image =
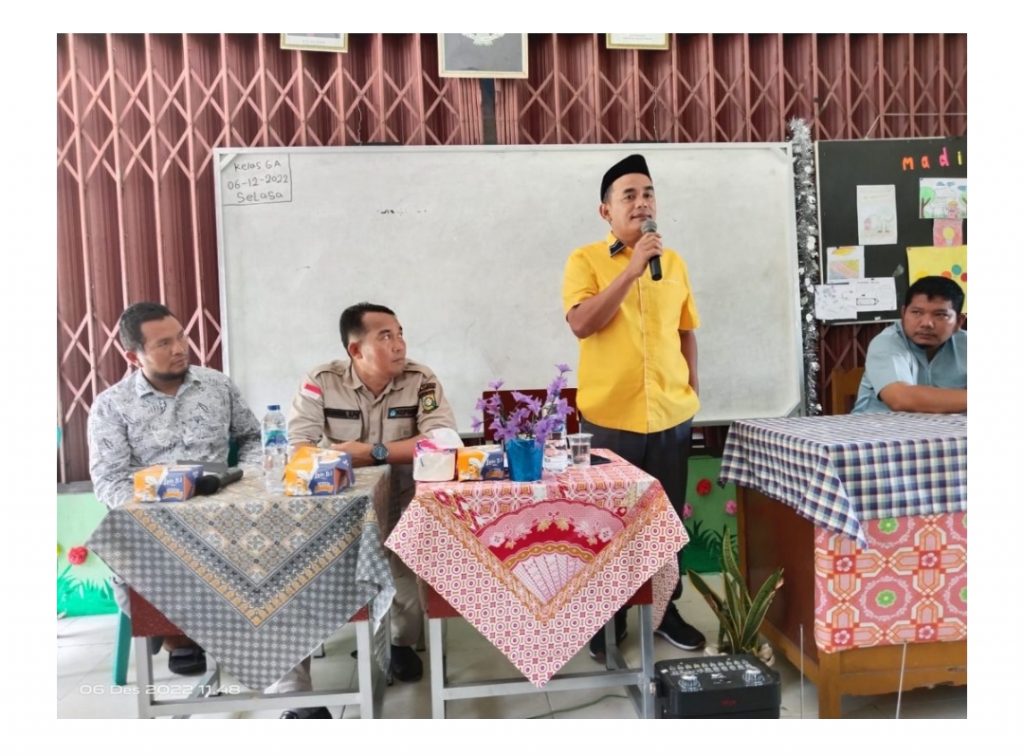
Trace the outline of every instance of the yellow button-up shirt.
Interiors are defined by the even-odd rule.
[[[646,272],[634,283],[615,316],[605,327],[580,341],[577,407],[586,420],[601,426],[641,433],[654,433],[677,425],[693,417],[700,408],[699,399],[689,383],[689,369],[681,351],[679,332],[699,327],[699,317],[692,294],[686,265],[676,252],[665,248],[661,257],[663,279],[654,282]],[[578,248],[568,258],[564,272],[562,296],[566,315],[577,304],[605,289],[627,267],[633,248],[626,246],[612,254],[617,239],[610,233],[605,240]]]

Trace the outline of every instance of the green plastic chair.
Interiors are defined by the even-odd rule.
[[[131,648],[131,621],[129,616],[122,612],[119,616],[113,668],[113,685],[124,686],[127,681],[127,673]]]

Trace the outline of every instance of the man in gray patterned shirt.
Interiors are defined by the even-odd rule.
[[[165,306],[144,301],[128,307],[119,319],[120,337],[130,364],[139,368],[97,396],[88,418],[90,472],[97,498],[111,509],[133,499],[133,472],[151,465],[189,459],[226,464],[232,437],[239,445],[239,465],[257,467],[261,465],[261,435],[259,423],[231,380],[220,371],[189,365],[189,346],[181,324]]]
[[[119,335],[129,363],[139,368],[97,396],[88,418],[90,473],[97,498],[111,509],[133,500],[133,472],[153,464],[172,463],[185,459],[227,464],[231,439],[239,444],[239,466],[258,469],[262,460],[260,425],[233,382],[220,371],[190,365],[188,342],[182,326],[169,309],[159,303],[141,302],[126,308],[119,321]],[[202,650],[183,636],[165,639],[164,646],[171,654],[170,670],[186,674],[206,669]],[[126,612],[125,590],[115,583],[115,595]]]

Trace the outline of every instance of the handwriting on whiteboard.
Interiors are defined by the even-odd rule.
[[[223,204],[236,206],[291,202],[292,198],[292,176],[289,156],[285,154],[277,155],[261,155],[257,158],[243,154],[235,157],[233,161],[221,171],[221,193]]]

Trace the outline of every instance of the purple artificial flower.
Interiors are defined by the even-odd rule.
[[[549,386],[547,394],[549,401],[559,396],[561,392],[566,386],[567,382],[563,375],[558,375]]]
[[[484,417],[472,419],[474,430],[485,424],[494,432],[494,438],[501,442],[516,438],[533,439],[541,447],[552,431],[564,425],[570,410],[567,400],[559,396],[567,384],[564,374],[572,369],[566,364],[557,364],[559,374],[549,386],[546,398],[542,400],[519,391],[510,392],[515,404],[511,414],[506,413],[499,396],[495,393],[485,399],[478,399],[476,408]],[[496,392],[505,384],[499,379],[488,384],[489,388]]]
[[[693,516],[693,508],[691,504],[687,502],[684,505],[682,513],[683,519],[687,519]]]
[[[549,415],[537,421],[534,427],[534,435],[538,446],[543,446],[551,432],[561,425],[561,422],[557,416],[553,415]]]
[[[489,427],[494,433],[494,438],[498,441],[503,442],[511,439],[515,437],[515,433],[510,431],[499,419],[495,419]]]
[[[733,500],[730,499],[725,502],[724,508],[726,513],[733,516],[737,513],[737,503]]]
[[[474,433],[480,432],[483,426],[483,421],[481,418],[474,416],[471,423],[471,427]]]
[[[540,400],[518,391],[513,391],[512,394],[513,399],[517,402],[520,407],[527,410],[531,413],[536,414],[540,412],[542,407]]]

